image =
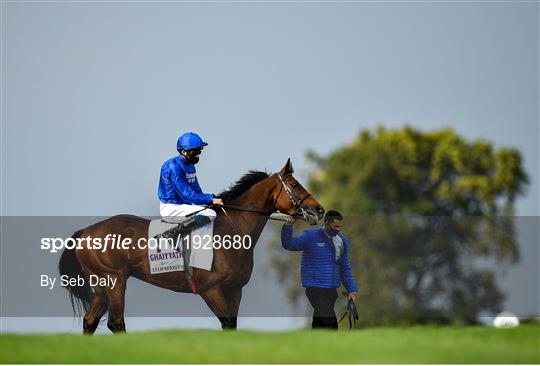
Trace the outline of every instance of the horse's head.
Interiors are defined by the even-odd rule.
[[[322,219],[324,213],[324,209],[314,197],[297,181],[293,175],[294,171],[289,158],[280,172],[275,174],[279,186],[275,191],[274,201],[276,209],[282,212],[304,220],[312,225],[318,224],[315,218]]]

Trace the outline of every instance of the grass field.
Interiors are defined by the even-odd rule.
[[[93,337],[68,334],[46,335],[25,335],[1,334],[1,363],[540,363],[540,325],[527,325],[511,329],[497,329],[486,327],[434,327],[376,328],[354,331],[327,332],[323,331],[261,332],[247,331],[173,330],[115,335],[98,335]]]

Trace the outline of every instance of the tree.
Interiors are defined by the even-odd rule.
[[[524,193],[528,181],[519,151],[511,148],[494,148],[492,143],[482,139],[468,141],[450,129],[423,132],[408,126],[401,129],[387,129],[380,127],[374,131],[362,130],[356,140],[324,157],[311,152],[307,155],[316,165],[308,180],[309,191],[328,209],[337,209],[345,215],[345,233],[352,242],[351,262],[360,290],[359,311],[363,324],[434,321],[475,323],[482,312],[499,312],[504,297],[497,285],[495,271],[487,263],[510,265],[518,261],[519,253],[514,232],[513,214],[515,198]],[[293,301],[298,298],[298,259],[282,251],[274,251],[272,260]]]

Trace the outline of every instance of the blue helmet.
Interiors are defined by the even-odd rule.
[[[177,145],[177,149],[180,153],[181,150],[188,150],[200,148],[207,145],[198,134],[191,132],[186,132],[178,138]]]

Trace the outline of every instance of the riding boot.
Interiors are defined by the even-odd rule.
[[[201,215],[189,216],[185,221],[184,221],[176,226],[156,236],[155,238],[158,239],[162,238],[167,239],[177,239],[180,235],[184,235],[188,233],[194,229],[205,225],[211,222],[210,218],[206,216]]]

